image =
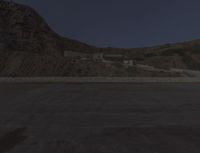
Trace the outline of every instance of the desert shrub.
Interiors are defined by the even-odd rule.
[[[183,62],[187,65],[188,68],[194,70],[200,70],[200,63],[196,62],[190,55],[186,55],[186,53],[182,58]]]
[[[144,61],[144,58],[140,57],[135,57],[134,60],[137,61]]]
[[[164,56],[171,56],[175,55],[184,56],[186,51],[187,50],[179,48],[176,48],[172,49],[168,49],[160,53],[162,54],[159,55]]]
[[[13,72],[7,75],[10,77],[18,77],[18,76],[17,72]]]
[[[143,56],[148,57],[154,57],[158,55],[155,53],[148,53]]]
[[[196,53],[200,53],[200,45],[197,44],[193,46],[190,51],[193,53],[198,54]]]

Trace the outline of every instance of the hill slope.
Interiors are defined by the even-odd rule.
[[[180,76],[180,74],[167,71],[150,71],[141,69],[136,66],[129,68],[114,63],[105,63],[101,61],[83,61],[77,58],[75,63],[73,58],[66,57],[62,56],[65,50],[71,50],[90,53],[99,52],[106,54],[121,54],[124,58],[128,58],[134,61],[138,64],[149,65],[162,69],[179,68],[200,70],[200,41],[198,40],[183,43],[171,44],[160,46],[145,48],[128,49],[108,48],[99,48],[67,38],[62,37],[53,31],[39,14],[31,8],[27,6],[10,2],[4,0],[0,0],[0,76]]]
[[[94,47],[88,45],[77,41],[61,37],[57,34],[51,29],[40,15],[30,7],[9,2],[2,0],[0,2],[0,50],[12,50],[23,51],[32,53],[49,54],[62,54],[65,49],[83,49],[83,48],[92,50]]]
[[[153,66],[156,68],[168,69],[173,68],[185,69],[200,70],[200,40],[192,40],[194,41],[190,41],[179,43],[171,44],[167,44],[159,46],[148,47],[144,48],[123,49],[115,48],[102,48],[101,51],[105,53],[114,54],[121,54],[134,60],[136,63],[141,64]]]

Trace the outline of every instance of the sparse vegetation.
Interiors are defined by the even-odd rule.
[[[159,56],[155,53],[148,53],[143,55],[146,57],[152,57]]]
[[[162,54],[159,55],[164,56],[174,56],[175,55],[184,56],[186,52],[186,49],[178,48],[171,48],[173,49],[168,49],[160,53]]]
[[[141,57],[135,57],[134,60],[137,61],[144,61],[145,59]]]
[[[200,45],[194,45],[191,49],[191,53],[198,54],[200,54]]]
[[[198,70],[200,70],[200,63],[197,63],[190,55],[186,55],[186,53],[182,58],[183,62],[186,64],[189,69]]]

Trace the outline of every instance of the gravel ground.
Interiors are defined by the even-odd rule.
[[[200,153],[200,105],[199,101],[200,97],[200,84],[179,83],[175,84],[158,83],[158,84],[148,83],[150,84],[0,84],[0,153],[101,153]]]

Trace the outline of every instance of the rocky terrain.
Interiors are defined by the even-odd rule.
[[[167,44],[159,46],[149,47],[143,48],[127,49],[109,48],[105,48],[101,50],[104,52],[108,52],[113,53],[113,52],[125,55],[132,59],[137,63],[141,64],[150,65],[159,68],[167,69],[174,68],[185,69],[200,70],[200,40],[192,40],[194,41],[182,42],[184,43]]]
[[[138,64],[148,65],[153,66],[162,70],[173,68],[200,70],[200,41],[198,40],[182,43],[174,44],[145,48],[126,49],[110,48],[98,48],[78,41],[63,37],[54,32],[37,12],[31,8],[27,6],[10,2],[4,0],[0,0],[0,76],[164,76],[181,76],[181,74],[172,72],[144,70],[136,66],[128,67],[118,64],[112,64],[89,60],[91,61],[78,60],[78,62],[74,62],[74,58],[64,57],[64,51],[71,50],[85,52],[93,54],[97,52],[105,54],[119,54],[134,61]]]
[[[1,49],[20,51],[31,53],[48,54],[60,54],[66,49],[82,49],[82,48],[90,50],[94,49],[94,47],[88,45],[80,42],[62,37],[57,34],[49,27],[41,16],[35,11],[31,8],[27,6],[17,4],[13,2],[9,2],[1,0],[0,3],[0,36],[1,34],[0,41]]]

